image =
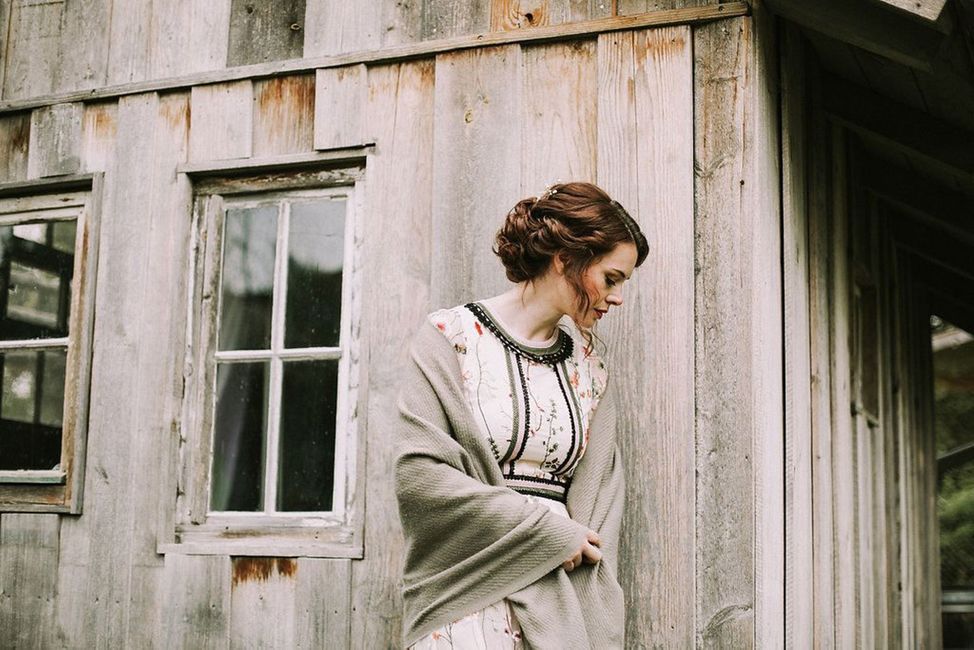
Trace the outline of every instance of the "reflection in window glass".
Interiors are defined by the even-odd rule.
[[[74,264],[74,243],[76,220],[18,225],[0,227],[0,303],[4,307],[0,317],[0,340],[12,340],[64,337],[68,335],[71,284]]]
[[[334,474],[335,431],[336,424],[338,371],[338,360],[285,362],[282,392],[280,442],[280,469],[278,477],[278,509],[282,511],[331,511]]]
[[[938,510],[940,531],[943,648],[974,648],[974,336],[934,316],[933,341],[935,417],[938,461]]]
[[[15,261],[10,264],[7,303],[7,316],[11,319],[52,329],[57,328],[60,314],[61,278],[56,274],[27,266]]]
[[[221,292],[219,350],[258,350],[270,348],[272,306],[278,207],[271,205],[252,208],[231,209],[226,212],[221,273]]]
[[[75,248],[76,230],[76,220],[70,220],[68,221],[62,221],[54,222],[50,225],[52,232],[52,246],[57,250],[69,253],[73,253]]]
[[[262,509],[264,449],[269,383],[269,363],[264,362],[217,364],[216,410],[214,422],[211,496],[210,511],[256,511]]]
[[[290,348],[330,346],[339,346],[341,312],[342,270],[344,249],[345,201],[324,199],[319,201],[296,203],[291,205],[290,228],[288,243],[288,266],[285,347]]]
[[[0,353],[0,371],[2,375],[2,393],[0,397],[0,470],[35,469],[52,469],[60,463],[66,350],[50,350],[44,351],[24,350]]]

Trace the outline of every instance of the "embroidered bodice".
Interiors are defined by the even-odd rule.
[[[483,303],[474,302],[429,313],[428,318],[452,344],[458,356],[466,398],[499,464],[508,486],[519,492],[564,501],[574,470],[584,453],[595,408],[605,389],[607,374],[604,362],[587,348],[581,334],[569,318],[563,319],[553,337],[540,345],[515,337]]]

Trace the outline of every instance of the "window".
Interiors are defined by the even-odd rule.
[[[91,190],[94,177],[55,182],[46,181],[0,188],[0,387],[0,509],[7,511],[37,511],[80,512],[91,343],[91,318],[94,296],[93,287],[97,239]]]
[[[356,237],[361,183],[355,170],[327,170],[196,183],[194,287],[190,309],[192,359],[186,369],[181,459],[184,488],[177,500],[177,519],[172,543],[164,544],[163,552],[357,557],[361,554],[361,526],[353,507],[356,446],[358,294],[357,260],[360,237]]]

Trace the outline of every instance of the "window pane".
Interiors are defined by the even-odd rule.
[[[278,511],[327,511],[332,509],[338,372],[338,360],[285,362],[283,376],[280,441],[280,465],[278,495]]]
[[[2,393],[0,397],[0,470],[29,469],[52,469],[60,463],[66,350],[26,351],[0,353],[0,371],[2,375]]]
[[[296,203],[291,206],[288,246],[288,269],[285,342],[287,348],[339,345],[345,217],[346,200],[326,199],[320,201]]]
[[[262,509],[263,466],[265,431],[269,384],[269,363],[265,362],[218,364],[216,402],[213,441],[213,465],[210,509],[214,511],[256,511]]]
[[[15,225],[0,227],[0,299],[2,306],[0,317],[0,339],[8,340],[62,337],[67,336],[74,260],[74,230],[77,222],[73,221]]]
[[[974,389],[974,338],[971,333],[937,318],[938,327],[933,331],[934,406],[938,469],[938,486],[937,505],[940,528],[940,548],[942,603],[942,648],[974,648]]]
[[[270,348],[273,287],[278,206],[261,206],[256,208],[232,209],[226,212],[222,269],[219,344],[219,350],[253,350]]]

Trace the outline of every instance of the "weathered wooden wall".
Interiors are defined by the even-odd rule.
[[[0,100],[13,100],[164,78],[249,64],[379,49],[423,41],[483,33],[571,23],[613,16],[719,3],[717,0],[479,0],[475,2],[372,0],[361,4],[329,0],[65,0],[0,0],[0,34],[3,56]]]
[[[556,180],[593,179],[629,208],[649,236],[651,253],[626,295],[627,308],[605,324],[613,371],[627,397],[622,417],[629,487],[622,578],[630,603],[627,633],[631,647],[777,647],[784,643],[785,548],[780,235],[776,34],[771,17],[759,8],[755,14],[706,24],[614,31],[560,42],[511,44],[446,52],[417,59],[141,93],[95,102],[70,102],[0,115],[0,182],[71,172],[106,172],[84,512],[81,516],[0,514],[0,633],[26,647],[395,647],[398,643],[401,540],[390,482],[397,376],[412,328],[428,310],[502,290],[506,282],[489,245],[509,206]],[[160,555],[156,545],[172,527],[190,250],[191,185],[176,165],[206,160],[264,157],[375,142],[366,162],[363,346],[372,362],[363,373],[367,410],[361,438],[367,448],[364,556],[363,560]],[[9,27],[2,100],[13,100],[296,56],[316,56],[487,31],[604,17],[614,3],[558,0],[469,2],[462,14],[440,0],[406,3],[383,0],[357,12],[338,2],[138,2],[0,0],[0,17]],[[618,1],[618,15],[702,3]],[[298,31],[288,22],[303,5],[305,19]]]
[[[822,71],[796,28],[782,30],[782,128],[785,430],[785,636],[788,647],[937,647],[940,641],[935,488],[929,386],[929,317],[906,258],[900,254],[884,214],[862,181],[865,166],[856,137],[840,125],[829,122],[822,108]]]

